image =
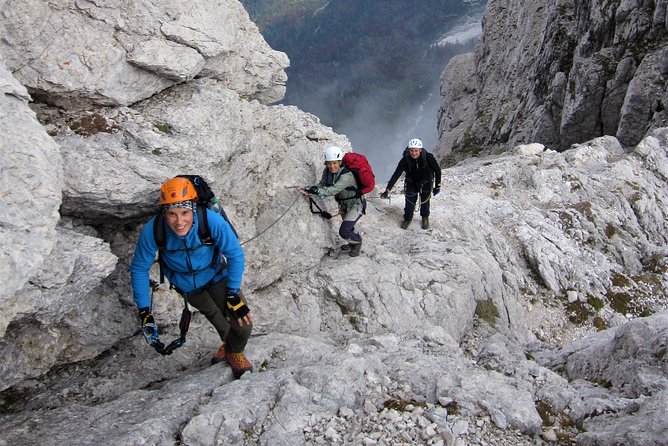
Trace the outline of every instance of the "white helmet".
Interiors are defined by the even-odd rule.
[[[410,149],[412,148],[423,149],[423,143],[421,139],[417,138],[413,138],[408,142],[408,146],[406,146]]]
[[[341,161],[343,158],[343,150],[340,148],[336,146],[330,146],[325,149],[325,162],[332,161]]]

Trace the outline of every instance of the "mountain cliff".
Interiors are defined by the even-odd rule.
[[[177,3],[165,0],[96,3],[76,1],[41,3],[18,0],[4,3],[0,23],[0,107],[2,206],[0,229],[0,355],[0,444],[294,445],[299,444],[604,444],[659,445],[665,443],[668,378],[666,367],[668,260],[668,128],[649,129],[632,148],[611,135],[581,141],[561,153],[538,144],[505,145],[503,153],[467,159],[444,170],[443,192],[432,200],[432,230],[399,229],[404,197],[383,201],[373,192],[361,224],[365,242],[360,258],[339,255],[336,225],[310,213],[306,201],[291,187],[314,184],[322,171],[322,150],[331,143],[350,150],[349,140],[294,106],[273,105],[284,93],[288,57],[268,46],[237,0]],[[140,228],[155,213],[158,185],[178,173],[200,173],[210,180],[240,235],[247,258],[243,287],[255,316],[255,331],[246,351],[256,370],[235,381],[226,364],[208,365],[218,345],[215,333],[200,313],[195,312],[186,344],[169,356],[160,356],[143,342],[131,296],[128,268]],[[177,336],[182,298],[165,286],[155,292],[153,307],[163,340]],[[504,16],[487,12],[484,42],[510,41],[507,35],[487,34]],[[509,4],[507,14],[524,17],[526,8]]]
[[[483,19],[484,37],[473,54],[459,56],[449,64],[442,76],[443,105],[439,113],[439,148],[444,154],[451,152],[453,160],[472,154],[498,152],[516,144],[538,142],[555,150],[566,150],[572,144],[605,135],[616,136],[624,148],[631,150],[650,130],[667,125],[668,34],[666,28],[666,2],[599,1],[585,2],[566,1],[552,2],[541,1],[526,5],[522,2],[490,0]]]

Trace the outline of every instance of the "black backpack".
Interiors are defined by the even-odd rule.
[[[216,241],[211,237],[206,209],[211,209],[218,212],[228,223],[237,238],[239,238],[235,228],[222,207],[219,203],[215,195],[203,177],[196,175],[176,175],[179,177],[188,179],[193,185],[198,196],[196,210],[198,222],[198,235],[203,245],[213,245]],[[164,274],[162,266],[162,255],[166,246],[166,231],[163,213],[161,209],[157,214],[154,222],[153,231],[154,239],[158,249],[158,261],[160,265],[160,283],[164,283]],[[216,262],[219,256],[218,250],[216,248],[212,260],[212,265]]]

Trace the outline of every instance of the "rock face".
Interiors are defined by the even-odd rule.
[[[27,105],[29,93],[5,68],[0,66],[1,112],[0,129],[2,133],[2,149],[0,159],[3,174],[0,180],[3,189],[0,241],[0,272],[3,278],[3,285],[0,291],[0,302],[11,300],[13,295],[25,285],[34,272],[54,248],[57,242],[56,228],[63,184],[62,161],[58,145],[50,138]],[[4,334],[12,316],[4,312],[0,318],[0,333]]]
[[[171,2],[125,2],[123,6],[78,2],[34,6],[17,1],[3,9],[0,78],[3,182],[0,277],[5,285],[0,296],[0,444],[127,444],[460,444],[465,441],[515,445],[566,437],[583,444],[660,444],[665,438],[668,235],[668,128],[653,129],[629,153],[615,136],[595,138],[558,153],[535,141],[507,148],[504,154],[471,159],[443,171],[443,192],[431,201],[431,230],[399,229],[404,197],[382,202],[373,191],[360,226],[364,238],[363,255],[354,259],[338,251],[337,220],[325,221],[309,212],[307,203],[292,187],[313,184],[320,177],[323,147],[333,144],[350,149],[347,139],[295,107],[269,105],[281,89],[264,81],[283,78],[281,55],[268,49],[240,6],[232,1],[175,7]],[[140,336],[129,284],[128,267],[140,227],[155,211],[159,183],[179,173],[200,173],[210,181],[238,230],[247,258],[244,288],[254,315],[255,332],[246,351],[256,370],[236,382],[226,364],[208,365],[219,341],[209,323],[196,311],[186,345],[170,356],[158,356]],[[154,296],[154,311],[164,342],[176,335],[182,299],[164,285]],[[57,64],[76,43],[78,61],[96,61],[87,73]],[[319,204],[333,211],[333,200]]]
[[[242,96],[269,104],[283,98],[287,78],[283,70],[288,66],[287,55],[270,49],[239,2],[232,0],[217,1],[209,0],[190,3],[172,2],[168,0],[95,3],[71,0],[54,3],[16,0],[7,4],[2,19],[3,26],[0,32],[0,52],[6,65],[14,75],[37,99],[69,109],[91,105],[125,106],[149,97],[178,83],[201,77],[216,79]]]
[[[559,2],[537,1],[528,5],[523,2],[490,0],[485,14],[483,38],[474,54],[455,58],[444,71],[442,81],[443,104],[439,113],[439,145],[442,155],[452,152],[453,161],[470,154],[504,151],[517,144],[539,142],[554,150],[564,150],[572,144],[605,135],[616,136],[626,150],[631,150],[650,130],[666,125],[668,36],[665,0],[647,3],[627,1]]]

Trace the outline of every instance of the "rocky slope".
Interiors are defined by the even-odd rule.
[[[596,138],[560,154],[536,145],[509,147],[506,154],[470,159],[444,171],[444,191],[433,200],[432,229],[398,229],[403,197],[386,202],[372,196],[362,227],[365,239],[362,257],[338,256],[335,224],[311,215],[305,202],[290,186],[314,183],[322,168],[322,148],[333,143],[349,149],[348,140],[297,108],[269,105],[280,93],[286,59],[265,44],[237,1],[177,7],[171,2],[133,2],[123,9],[81,2],[45,4],[36,10],[49,20],[31,19],[31,2],[12,2],[3,9],[0,53],[5,67],[0,72],[3,187],[12,193],[2,197],[0,326],[1,444],[264,444],[536,444],[575,441],[579,444],[661,444],[665,436],[668,252],[666,203],[668,195],[668,129],[655,129],[628,153],[615,137]],[[246,351],[257,369],[236,382],[226,365],[207,366],[218,341],[210,325],[196,312],[186,345],[167,358],[158,355],[143,342],[130,296],[127,269],[140,225],[154,212],[157,187],[166,178],[182,172],[198,172],[210,179],[239,231],[248,258],[244,286],[255,315],[256,331]],[[181,298],[164,288],[156,292],[154,308],[164,341],[176,337]],[[200,71],[177,79],[173,74],[188,65],[189,47],[205,61]],[[144,57],[162,63],[137,65],[137,54],[122,43],[152,41]],[[63,68],[61,61],[88,62],[89,71]],[[174,37],[173,25],[190,38]]]

